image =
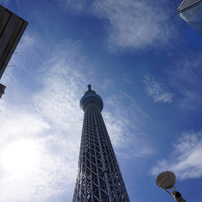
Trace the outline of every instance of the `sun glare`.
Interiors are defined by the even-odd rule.
[[[16,174],[21,174],[28,173],[32,172],[35,168],[35,166],[37,158],[37,151],[36,144],[33,142],[35,141],[27,140],[22,140],[15,142],[8,146],[5,150],[2,155],[2,161],[5,168],[10,171]]]

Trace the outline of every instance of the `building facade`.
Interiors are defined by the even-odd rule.
[[[200,34],[202,35],[202,0],[184,0],[179,7],[177,11],[179,16],[193,28]]]
[[[28,24],[28,22],[27,22],[18,16],[7,9],[0,5],[0,80],[17,46]],[[0,96],[4,93],[5,89],[5,86],[1,84],[0,88]]]
[[[88,90],[81,99],[80,104],[81,109],[84,113],[83,127],[81,140],[80,151],[78,166],[77,176],[73,198],[72,202],[130,202],[118,163],[110,140],[101,112],[103,108],[103,102],[101,97],[97,95],[95,91],[91,90],[91,85],[88,85]]]

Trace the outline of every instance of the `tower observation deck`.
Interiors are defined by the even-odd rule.
[[[81,99],[80,103],[80,107],[84,115],[82,134],[81,141],[79,158],[77,176],[73,198],[72,202],[130,202],[130,201],[122,176],[114,151],[103,119],[101,113],[103,107],[103,103],[102,99],[95,91],[91,90],[91,85],[88,85],[88,90]]]

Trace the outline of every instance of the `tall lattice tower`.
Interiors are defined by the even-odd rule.
[[[101,97],[97,95],[95,91],[91,90],[91,85],[88,85],[88,90],[81,99],[80,104],[81,109],[84,113],[84,117],[80,150],[77,175],[73,199],[72,202],[130,202],[124,182],[119,167],[104,121],[102,117],[101,112],[103,108],[103,102]]]

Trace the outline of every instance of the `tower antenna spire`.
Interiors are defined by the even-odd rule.
[[[89,84],[88,87],[88,91],[91,91],[91,84]]]

